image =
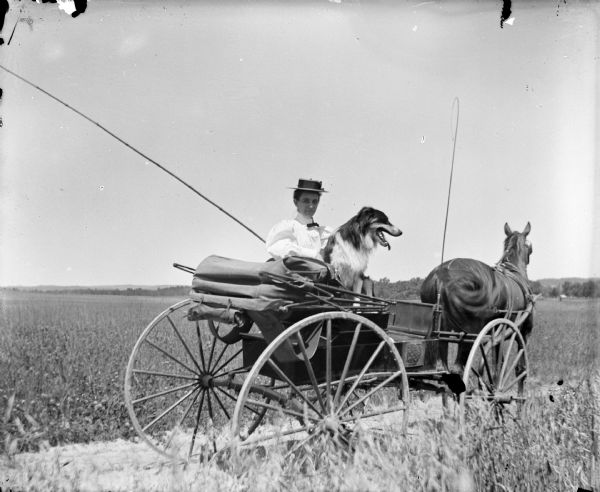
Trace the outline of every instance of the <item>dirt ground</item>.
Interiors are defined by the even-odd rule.
[[[56,447],[37,453],[25,453],[16,455],[11,463],[0,458],[0,492],[28,490],[47,490],[48,485],[57,490],[98,491],[124,491],[137,490],[154,491],[171,490],[179,488],[195,489],[194,485],[201,481],[204,467],[190,466],[172,462],[158,454],[143,442],[118,440],[110,442],[97,442],[86,445],[79,444]],[[457,416],[458,407],[452,400],[445,409],[440,396],[412,392],[411,398],[407,439],[425,439],[424,423],[429,420],[437,420]],[[592,480],[600,484],[598,473],[598,443],[594,442],[593,448],[594,471]],[[222,490],[230,490],[231,477],[222,471]],[[542,392],[554,393],[561,392],[560,388],[554,386],[540,388]],[[594,379],[596,394],[600,394],[600,376]],[[594,420],[595,436],[600,435],[598,420]],[[217,466],[214,471],[221,474]],[[472,490],[468,487],[462,490]]]
[[[194,483],[198,472],[192,467],[172,463],[158,454],[143,442],[134,442],[119,440],[110,442],[98,442],[85,445],[70,445],[51,448],[39,453],[25,453],[17,455],[12,463],[0,462],[0,490],[4,492],[36,488],[36,484],[48,483],[49,477],[57,489],[91,491],[168,490],[176,483],[181,485]],[[408,438],[421,438],[418,423],[424,419],[439,418],[443,412],[441,397],[432,397],[423,402],[413,395],[410,402]]]

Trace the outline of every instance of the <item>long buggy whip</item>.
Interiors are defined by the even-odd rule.
[[[443,235],[441,255],[440,265],[442,265],[444,261],[444,255],[448,220],[450,203],[452,183],[454,166],[455,155],[459,118],[459,98],[455,97],[452,106],[452,114],[454,113],[454,109],[456,105],[456,118],[454,122],[454,130],[452,139],[453,141],[453,148],[451,162],[451,166],[448,189]],[[436,283],[437,297],[436,305],[441,307],[441,290],[437,281]]]
[[[133,146],[105,127],[82,112],[71,106],[67,103],[23,77],[5,67],[0,64],[0,68],[58,102],[85,119],[92,123],[130,149],[157,167],[182,184],[237,223],[262,242],[265,243],[265,240],[252,229],[215,202],[202,193],[171,171]]]
[[[456,105],[456,118],[454,123],[453,146],[452,156],[451,163],[451,167],[448,190],[445,219],[444,225],[443,236],[442,248],[441,253],[441,259],[440,264],[442,264],[444,260],[444,256],[446,236],[449,212],[451,193],[453,175],[455,155],[457,135],[458,130],[459,116],[459,98],[455,96],[452,106],[452,113],[454,113],[454,108]]]

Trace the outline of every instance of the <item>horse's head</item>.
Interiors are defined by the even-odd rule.
[[[533,250],[531,242],[526,238],[530,232],[531,228],[529,221],[523,231],[524,232],[512,231],[507,222],[505,225],[504,229],[506,236],[504,243],[504,252],[501,261],[503,263],[508,263],[517,268],[521,273],[526,274],[526,268],[529,263],[530,256]]]

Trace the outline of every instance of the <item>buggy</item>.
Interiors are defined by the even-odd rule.
[[[218,450],[233,435],[243,446],[285,438],[300,446],[321,438],[347,448],[359,432],[404,431],[407,425],[410,388],[446,394],[449,388],[459,397],[461,420],[474,400],[486,406],[497,419],[516,411],[525,399],[524,386],[528,372],[525,344],[518,327],[532,312],[533,302],[523,311],[512,312],[498,311],[477,334],[440,331],[443,306],[415,301],[382,299],[344,290],[335,279],[327,263],[297,256],[259,264],[210,255],[195,270],[178,264],[174,266],[194,275],[190,296],[165,310],[146,327],[133,348],[125,376],[125,403],[135,429],[144,441],[164,456],[186,460]],[[439,343],[468,344],[472,347],[462,376],[448,373],[438,354]]]

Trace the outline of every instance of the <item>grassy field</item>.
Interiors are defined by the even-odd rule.
[[[534,332],[528,344],[529,363],[531,368],[528,388],[531,393],[523,420],[510,425],[502,431],[483,431],[476,418],[462,435],[452,415],[427,420],[420,431],[426,438],[416,439],[392,435],[383,440],[364,435],[350,461],[332,452],[324,455],[317,446],[301,459],[283,459],[286,454],[281,448],[273,447],[200,464],[188,489],[289,490],[323,489],[382,490],[576,490],[578,486],[591,489],[592,415],[599,410],[590,390],[589,377],[597,368],[599,301],[543,300],[538,303]],[[135,437],[121,395],[128,354],[142,330],[159,312],[180,299],[107,296],[83,296],[4,292],[1,300],[0,329],[0,416],[0,447],[5,455],[35,449],[43,443],[52,445]]]
[[[22,293],[10,293],[2,298],[0,345],[0,399],[5,405],[11,394],[16,393],[15,407],[22,416],[29,415],[36,421],[49,445],[123,437],[127,438],[133,435],[123,403],[123,377],[129,354],[137,338],[145,326],[161,311],[178,300],[166,298],[105,296],[89,296]],[[23,442],[18,448],[28,448],[27,443]]]

